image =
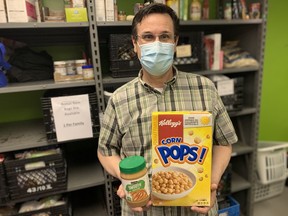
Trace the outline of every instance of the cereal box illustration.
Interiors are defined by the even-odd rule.
[[[212,148],[212,115],[208,112],[198,112],[194,111],[188,112],[153,112],[152,117],[152,197],[153,206],[210,206],[211,164]]]

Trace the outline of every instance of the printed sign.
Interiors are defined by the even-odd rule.
[[[57,97],[51,98],[51,101],[54,119],[56,130],[57,137],[57,141],[61,142],[62,141],[72,140],[93,137],[90,108],[88,95],[86,94],[84,95],[80,95]]]

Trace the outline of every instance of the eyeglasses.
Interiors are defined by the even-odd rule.
[[[159,41],[162,42],[172,42],[174,39],[175,35],[174,35],[170,33],[165,33],[154,35],[156,34],[149,33],[145,33],[141,35],[137,35],[137,38],[141,40],[142,43],[150,43],[155,41],[158,36]]]

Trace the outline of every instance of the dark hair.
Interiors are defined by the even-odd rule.
[[[174,28],[174,32],[176,36],[178,36],[179,28],[179,19],[176,14],[174,10],[170,7],[164,4],[158,3],[152,3],[147,6],[145,6],[137,12],[132,22],[132,36],[136,41],[137,37],[137,24],[141,23],[144,17],[154,13],[163,14],[168,14],[172,19]]]

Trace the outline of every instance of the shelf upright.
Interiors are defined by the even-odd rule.
[[[95,80],[95,85],[96,93],[98,101],[98,107],[100,119],[100,121],[105,109],[104,92],[103,88],[102,75],[100,56],[99,46],[98,33],[96,17],[95,2],[95,0],[88,0],[87,5],[89,21],[90,42],[91,50],[92,62],[94,70]],[[104,170],[105,182],[106,202],[107,210],[107,214],[110,216],[114,216],[113,190],[112,185],[112,176],[110,175]]]

